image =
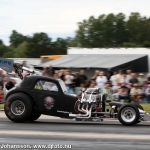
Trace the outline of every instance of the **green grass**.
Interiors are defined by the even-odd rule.
[[[3,109],[4,108],[4,104],[0,104],[0,109]]]
[[[150,104],[148,103],[149,104],[145,103],[142,103],[141,105],[144,109],[146,112],[150,112]]]

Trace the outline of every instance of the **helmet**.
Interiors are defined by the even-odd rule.
[[[5,87],[8,91],[9,90],[15,86],[13,82],[11,81],[10,81],[6,83]]]

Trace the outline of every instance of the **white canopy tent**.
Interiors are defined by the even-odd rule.
[[[43,63],[43,64],[36,66],[39,67],[47,67],[51,65],[56,68],[89,68],[87,69],[94,68],[100,68],[110,70],[114,70],[114,67],[116,70],[123,69],[134,69],[137,71],[144,72],[148,71],[148,68],[147,55],[141,54],[70,54],[55,60]]]

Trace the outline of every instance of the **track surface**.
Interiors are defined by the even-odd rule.
[[[50,144],[54,144],[71,145],[74,150],[78,149],[81,150],[150,150],[150,122],[143,122],[137,125],[133,126],[124,126],[116,120],[111,120],[107,119],[102,122],[83,122],[72,120],[63,119],[47,116],[42,116],[35,122],[18,123],[14,123],[8,120],[5,116],[4,112],[0,112],[0,144],[31,144],[29,145],[38,144],[46,145]]]

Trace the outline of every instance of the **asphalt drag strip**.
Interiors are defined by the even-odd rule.
[[[82,134],[79,132],[51,132],[35,131],[28,131],[16,130],[10,131],[12,130],[7,131],[9,130],[2,130],[1,132],[0,130],[0,135],[4,135],[2,136],[8,135],[6,136],[11,135],[15,135],[13,136],[17,135],[22,136],[20,135],[36,136],[45,137],[43,136],[48,137],[48,136],[52,137],[50,136],[61,137],[66,137],[79,138],[83,138],[85,139],[90,137],[90,139],[95,139],[99,138],[100,140],[100,138],[107,139],[129,139],[140,140],[145,139],[146,141],[150,141],[150,135],[141,135],[141,134],[139,135],[135,134],[137,135],[127,134],[111,134],[107,133],[103,134],[99,133],[86,133]]]
[[[123,126],[118,120],[106,118],[103,122],[93,122],[79,121],[64,119],[48,116],[42,115],[38,120],[33,122],[17,123],[12,122],[7,118],[3,112],[0,112],[0,144],[31,144],[29,145],[38,144],[43,145],[43,144],[47,145],[52,144],[60,144],[64,145],[67,144],[71,145],[73,150],[150,150],[150,122],[142,122],[139,124],[132,126]]]

